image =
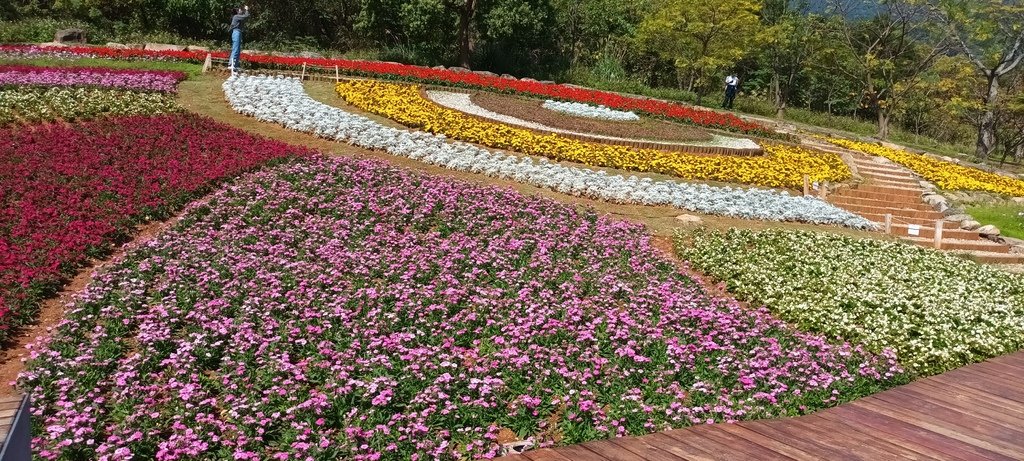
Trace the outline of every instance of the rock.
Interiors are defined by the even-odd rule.
[[[978,233],[984,236],[1000,236],[1000,230],[996,226],[992,225],[986,225],[977,229]]]
[[[184,51],[185,47],[183,46],[170,44],[146,43],[144,49],[150,51]]]
[[[872,161],[876,163],[883,164],[892,164],[893,162],[886,158],[882,157],[877,157],[877,156],[872,158]]]
[[[683,214],[676,217],[676,219],[682,223],[687,224],[701,224],[703,221],[701,217],[695,215]]]
[[[537,82],[537,80],[527,77],[523,77],[525,78],[521,78],[520,81],[529,82]]]
[[[949,221],[961,222],[969,220],[973,219],[970,215],[962,214],[954,214],[945,217],[945,221]]]
[[[431,68],[431,69],[436,70],[445,70],[445,68],[443,65],[439,65]]]
[[[197,51],[206,52],[210,51],[209,48],[195,45],[189,45],[186,47],[186,51]]]
[[[495,77],[499,76],[497,74],[487,71],[473,71],[474,74],[485,76]]]
[[[1024,205],[1024,197],[1014,197],[1011,199],[1014,203]]]
[[[127,49],[128,47],[127,45],[119,43],[113,42],[109,42],[107,43],[106,43],[105,47],[115,49]]]
[[[1018,247],[1024,251],[1024,240],[1014,238],[1010,237],[1003,237],[1004,243],[1005,243],[1014,247]]]
[[[981,227],[981,223],[974,220],[969,219],[961,222],[960,224],[960,228],[966,230],[975,230]]]
[[[54,43],[75,43],[86,44],[86,32],[82,29],[72,28],[70,29],[63,29],[56,31],[54,38]]]
[[[510,79],[514,80],[517,78],[510,74],[501,74],[500,78]]]
[[[920,186],[926,189],[933,190],[935,189],[935,185],[927,181],[923,181],[919,181]]]
[[[543,80],[539,82],[543,84],[555,84],[556,82],[548,80]]]
[[[324,58],[321,54],[315,52],[309,51],[303,51],[296,54],[296,57],[311,59],[318,58]],[[248,54],[257,54],[256,52],[252,52]]]
[[[923,196],[923,200],[928,204],[934,207],[938,207],[941,204],[947,204],[947,209],[948,207],[946,198],[940,195],[936,194],[927,194]]]
[[[952,209],[948,204],[947,202],[943,201],[934,205],[937,212],[941,213],[945,215],[946,215],[948,211]]]
[[[448,68],[449,71],[463,73],[467,73],[472,72],[468,69],[463,67],[452,67]]]
[[[144,49],[146,45],[139,43],[129,43],[124,45],[129,49]]]

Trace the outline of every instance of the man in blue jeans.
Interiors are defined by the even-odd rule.
[[[244,23],[249,17],[249,10],[248,6],[236,9],[231,21],[230,28],[232,44],[232,49],[229,61],[229,67],[233,73],[240,68],[240,59],[242,35],[242,31],[244,27]]]

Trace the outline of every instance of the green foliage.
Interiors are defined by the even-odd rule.
[[[0,43],[29,43],[48,42],[53,40],[55,31],[66,28],[81,28],[86,24],[76,21],[58,20],[50,18],[28,18],[25,19],[9,21],[0,21]]]
[[[1001,235],[1019,239],[1024,239],[1024,206],[1016,205],[987,205],[967,207],[967,212],[978,221],[985,225],[989,224],[997,226],[1001,230]]]

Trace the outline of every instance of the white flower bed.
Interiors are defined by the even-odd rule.
[[[615,141],[637,141],[632,139],[589,133],[582,133],[550,126],[491,111],[473,103],[470,94],[444,91],[428,90],[427,95],[431,101],[441,106],[506,124],[555,133],[574,134],[585,134],[587,137]],[[710,141],[689,141],[685,142],[663,141],[648,141],[653,143],[665,145],[697,146],[706,147],[722,147],[736,149],[761,149],[757,143],[749,139],[743,138],[727,137],[712,133]]]
[[[566,166],[540,159],[510,155],[459,142],[449,142],[442,136],[416,131],[407,131],[385,126],[366,118],[314,100],[308,96],[297,79],[259,76],[232,76],[223,85],[226,97],[233,110],[260,120],[281,124],[292,129],[370,149],[374,149],[455,170],[482,174],[547,188],[566,194],[595,198],[616,203],[672,206],[696,212],[749,219],[835,224],[856,228],[875,228],[872,223],[861,217],[812,197],[791,196],[787,192],[712,186],[616,175],[597,170]]]
[[[582,103],[547,100],[542,104],[542,108],[574,116],[615,121],[635,121],[639,120],[639,116],[633,112],[616,110],[610,109],[604,106],[594,106]]]
[[[746,300],[765,305],[780,318],[805,330],[867,346],[875,351],[891,348],[902,365],[921,374],[934,374],[1024,348],[1024,278],[948,254],[897,242],[861,239],[816,232],[799,232],[779,230],[756,231],[733,229],[727,232],[699,231],[679,236],[678,253],[697,269],[727,284],[729,291]]]

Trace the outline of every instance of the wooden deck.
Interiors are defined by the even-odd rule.
[[[649,460],[653,461],[756,460],[1024,460],[1024,350],[918,381],[811,415],[791,418],[700,426],[637,437],[605,440],[552,449],[533,450],[499,459],[506,461],[600,461]]]

